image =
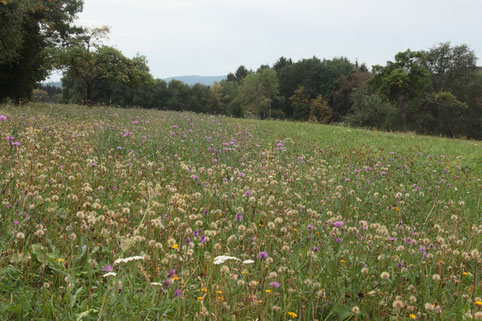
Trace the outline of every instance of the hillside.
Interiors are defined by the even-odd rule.
[[[461,315],[475,316],[480,310],[480,233],[480,181],[482,158],[480,142],[378,132],[298,122],[263,121],[167,111],[69,105],[0,105],[0,191],[1,195],[0,310],[1,320],[235,320],[303,320],[460,320]]]

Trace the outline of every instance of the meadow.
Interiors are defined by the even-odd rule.
[[[36,104],[23,106],[0,105],[0,320],[423,320],[481,320],[481,202],[482,142],[372,131],[306,123],[236,119],[226,117],[152,110]]]

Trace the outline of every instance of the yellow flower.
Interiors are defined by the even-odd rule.
[[[176,276],[171,279],[174,281],[175,281],[179,279],[180,278]]]
[[[482,301],[476,301],[475,304],[476,305],[478,306],[482,306]]]
[[[264,291],[267,293],[271,293],[272,291],[268,289]]]
[[[198,297],[197,300],[203,300],[203,297]]]
[[[223,291],[219,290],[215,292],[218,294],[222,294],[222,292]]]
[[[464,271],[464,272],[461,273],[466,276],[467,274],[468,276],[468,273]]]
[[[178,244],[174,244],[172,247],[173,249],[177,249],[178,248]]]
[[[58,257],[57,262],[65,262],[65,259],[61,258],[59,258]]]
[[[346,263],[346,261],[342,259],[343,260],[338,261],[341,263]]]
[[[207,292],[207,289],[206,288],[202,288],[201,291],[203,292]]]
[[[288,315],[292,318],[297,318],[297,314],[293,312],[288,312]]]
[[[412,319],[416,319],[416,315],[412,314],[411,314],[408,316]]]

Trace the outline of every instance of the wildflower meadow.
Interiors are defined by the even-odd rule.
[[[255,120],[165,111],[67,105],[30,105],[22,106],[0,105],[0,320],[422,320],[482,320],[481,244],[481,200],[482,146],[480,142],[388,133],[306,123]]]

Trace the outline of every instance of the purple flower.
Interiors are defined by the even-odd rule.
[[[340,221],[335,221],[333,224],[333,226],[338,227],[345,225],[344,224],[344,222]]]
[[[19,221],[18,220],[14,220],[14,224],[17,225],[19,224]]]
[[[7,120],[7,116],[3,115],[0,115],[0,120],[3,120],[1,121],[6,120]]]
[[[198,235],[199,237],[199,231],[197,228],[192,234],[192,235],[197,237]]]
[[[275,282],[270,282],[269,284],[271,287],[278,288],[280,287],[280,284],[278,282],[274,281]]]
[[[183,296],[180,290],[178,289],[176,289],[175,293],[176,297],[178,297],[182,298]]]
[[[314,228],[314,226],[310,224],[310,225],[307,226],[308,231],[309,230],[313,230]]]
[[[20,142],[12,142],[11,145],[14,146],[19,146],[20,144]]]
[[[202,235],[199,240],[200,240],[201,243],[205,243],[207,240],[205,236],[203,235]]]
[[[8,141],[13,141],[15,137],[13,136],[7,136],[6,139]]]
[[[176,274],[176,269],[170,269],[168,275],[168,277],[170,277]]]
[[[318,247],[317,246],[313,246],[313,251],[315,252],[319,252],[320,251]]]
[[[335,241],[339,243],[343,242],[342,241],[342,239],[340,238],[336,238],[336,240]]]
[[[102,271],[107,272],[113,272],[114,270],[112,265],[106,265],[102,267]]]
[[[241,213],[237,213],[239,214],[236,214],[235,220],[239,222],[240,221],[243,219],[243,215]]]
[[[257,257],[261,259],[266,258],[270,257],[269,256],[267,252],[266,251],[262,251],[258,253]]]

